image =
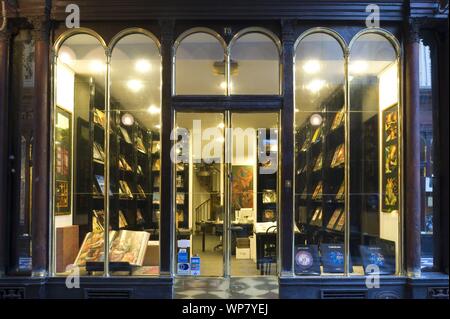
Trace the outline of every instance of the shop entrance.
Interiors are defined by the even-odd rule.
[[[278,248],[277,244],[278,212],[278,124],[279,113],[274,112],[254,112],[250,113],[225,111],[213,113],[176,112],[176,131],[177,141],[172,152],[175,168],[175,199],[176,211],[174,220],[176,233],[175,269],[178,276],[235,277],[264,276],[277,275]]]

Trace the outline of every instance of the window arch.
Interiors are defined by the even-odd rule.
[[[90,168],[94,166],[92,137],[95,133],[98,140],[103,143],[105,136],[104,132],[92,132],[89,124],[93,119],[92,107],[94,106],[100,110],[106,110],[106,98],[105,91],[107,86],[106,79],[107,69],[106,44],[98,34],[88,29],[78,29],[64,34],[56,41],[54,48],[55,54],[53,92],[53,151],[52,212],[53,256],[52,269],[54,273],[67,275],[67,261],[64,256],[68,252],[62,253],[62,247],[77,247],[86,235],[94,229],[105,228],[104,221],[98,220],[97,226],[92,224],[93,209],[91,203],[94,195],[93,180]],[[105,206],[103,200],[97,200],[95,204],[95,210],[104,211]],[[70,242],[59,235],[66,231],[72,234]],[[105,176],[104,166],[98,166],[97,171],[98,176]],[[104,236],[96,234],[89,239],[102,241]],[[74,255],[69,264],[74,262],[76,255]],[[73,255],[78,251],[71,251]]]
[[[234,95],[279,95],[281,91],[280,61],[281,47],[280,41],[276,35],[269,31],[262,28],[253,27],[244,29],[237,33],[231,41],[228,49],[230,57],[229,64],[230,80],[229,84],[230,88],[229,92]]]
[[[385,266],[380,267],[380,273],[398,273],[402,271],[401,263],[402,184],[401,177],[402,163],[400,79],[399,72],[400,62],[398,41],[389,33],[380,29],[368,29],[357,34],[351,41],[348,60],[349,100],[348,106],[350,161],[353,165],[349,166],[350,184],[349,192],[352,199],[350,203],[350,219],[352,231],[362,234],[350,239],[350,250],[355,258],[365,259],[369,254],[380,253],[386,255]]]
[[[227,91],[226,72],[226,45],[224,41],[217,32],[207,28],[193,28],[180,35],[176,41],[174,47],[175,60],[174,91],[175,95],[226,95]]]
[[[55,43],[54,119],[54,130],[53,147],[54,152],[53,193],[54,226],[52,230],[54,239],[53,268],[56,274],[68,275],[66,267],[59,251],[64,247],[74,247],[81,244],[77,253],[70,262],[79,267],[81,276],[92,274],[92,267],[101,267],[86,262],[93,261],[104,265],[105,273],[111,262],[125,261],[134,266],[134,275],[157,275],[158,264],[144,265],[141,256],[137,256],[135,249],[145,250],[152,233],[153,250],[158,250],[160,167],[161,61],[159,42],[154,35],[143,29],[133,28],[124,30],[114,37],[108,47],[94,31],[84,29],[66,33]],[[125,254],[114,249],[119,240],[135,242]],[[71,237],[64,236],[64,242],[58,242],[59,232],[71,231]],[[103,242],[112,242],[111,249],[105,250]],[[144,231],[151,229],[155,232]]]
[[[295,129],[295,226],[302,230],[306,237],[305,244],[297,246],[295,258],[295,271],[298,275],[315,273],[320,274],[331,272],[344,273],[346,205],[344,198],[347,177],[345,168],[346,132],[344,124],[344,117],[346,109],[346,74],[345,70],[346,48],[344,40],[332,30],[320,28],[307,31],[296,41],[294,77],[295,85]],[[301,255],[308,252],[313,256],[318,256],[320,250],[323,256],[335,248],[340,264],[332,270],[327,266],[320,268],[316,258],[316,267],[309,268],[302,265]],[[341,154],[338,159],[335,153]]]

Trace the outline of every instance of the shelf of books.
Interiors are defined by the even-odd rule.
[[[176,191],[176,225],[177,229],[190,229],[189,216],[189,163],[180,162],[176,164],[176,177],[175,181]],[[179,136],[179,141],[181,141],[181,136]]]
[[[313,126],[309,120],[305,121],[296,131],[296,185],[296,202],[297,226],[305,233],[308,240],[315,243],[319,240],[327,240],[339,241],[343,236],[345,221],[344,209],[345,205],[345,172],[344,165],[345,161],[344,98],[342,90],[337,90],[322,104],[320,112],[314,112],[320,114],[323,120],[320,125]]]
[[[121,123],[121,111],[117,110],[111,112],[111,128],[109,157],[110,173],[110,208],[109,212],[110,230],[150,230],[157,238],[157,231],[159,227],[159,196],[160,174],[160,148],[159,133],[150,131],[144,128],[136,119],[132,125],[126,126]],[[104,218],[103,201],[105,192],[104,169],[105,158],[106,154],[103,148],[104,142],[104,133],[106,124],[104,111],[94,107],[92,111],[93,115],[92,141],[93,159],[93,194],[92,221],[93,229],[104,230]]]

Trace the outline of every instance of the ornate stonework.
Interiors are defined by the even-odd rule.
[[[28,20],[31,25],[32,25],[33,29],[32,36],[35,41],[49,41],[50,27],[50,22],[47,16],[36,16],[32,17],[29,17]]]

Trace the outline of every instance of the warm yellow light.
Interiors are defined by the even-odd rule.
[[[142,60],[138,60],[135,64],[135,70],[141,73],[145,73],[150,71],[151,69],[151,65],[149,61],[148,60],[140,59]]]
[[[303,70],[307,73],[312,74],[317,73],[320,69],[321,67],[319,61],[315,60],[311,60],[306,62],[305,63],[303,66]]]
[[[93,73],[101,73],[105,71],[106,69],[106,64],[99,60],[93,60],[90,64],[90,68]]]
[[[220,137],[216,139],[216,142],[220,143],[224,143],[225,139],[222,137]]]
[[[161,125],[157,124],[153,127],[155,127],[155,129],[160,130],[161,129]]]
[[[222,89],[226,89],[227,85],[225,81],[224,81],[220,83],[220,88]]]
[[[65,52],[63,52],[59,55],[59,59],[65,64],[70,64],[72,61],[72,59],[69,53]]]
[[[218,125],[217,127],[221,129],[223,129],[225,126],[223,122],[219,124]]]
[[[147,112],[152,115],[159,114],[161,110],[160,109],[160,108],[154,105],[152,105],[148,107]]]
[[[353,62],[349,65],[349,69],[350,73],[357,74],[361,74],[367,71],[369,66],[367,62],[368,61],[364,61],[360,60],[359,61],[355,61]]]
[[[130,80],[127,82],[127,86],[131,91],[136,92],[137,92],[143,88],[143,83],[141,81],[137,80]]]
[[[316,80],[312,80],[306,87],[310,92],[315,93],[319,92],[325,85],[327,83],[323,80],[319,79],[314,79]]]

